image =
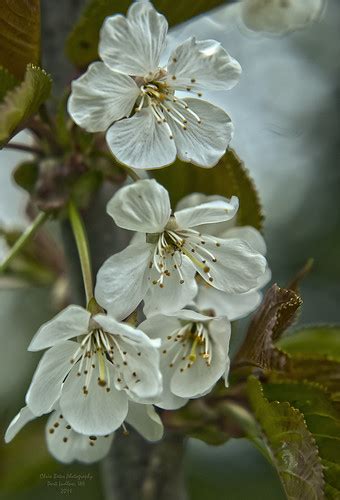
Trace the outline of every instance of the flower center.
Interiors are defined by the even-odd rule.
[[[78,348],[70,361],[73,364],[77,362],[77,377],[84,377],[84,383],[82,389],[86,396],[89,392],[89,388],[92,377],[96,369],[98,370],[97,382],[99,386],[105,388],[108,393],[111,389],[111,383],[110,368],[114,367],[116,369],[117,377],[114,381],[115,385],[122,389],[129,389],[129,385],[133,379],[134,383],[141,382],[135,371],[130,368],[128,360],[128,352],[123,349],[115,335],[111,335],[96,326],[95,328],[85,335]],[[137,352],[139,357],[141,352]]]
[[[145,106],[149,106],[156,120],[156,123],[165,125],[168,131],[170,139],[173,139],[173,134],[168,122],[169,117],[180,126],[183,131],[187,130],[189,124],[186,116],[191,115],[199,125],[202,123],[201,119],[194,111],[190,109],[188,105],[184,100],[178,99],[175,95],[175,90],[167,82],[155,79],[150,81],[137,82],[140,86],[140,95],[136,102],[136,106],[134,110],[137,113],[141,111]],[[158,76],[164,77],[163,72]],[[187,90],[191,90],[189,87]]]
[[[167,354],[169,357],[169,353],[174,350],[176,351],[169,365],[170,369],[176,365],[183,372],[191,367],[197,360],[200,356],[205,362],[208,367],[211,365],[212,357],[211,343],[208,329],[204,323],[187,323],[167,337],[167,340],[163,346],[163,354]]]
[[[171,276],[171,272],[176,272],[179,278],[179,283],[182,284],[185,282],[181,268],[183,255],[189,259],[196,268],[200,268],[206,276],[211,284],[214,280],[210,273],[209,263],[216,263],[218,258],[209,250],[205,246],[207,242],[212,243],[218,248],[221,244],[209,236],[203,236],[197,231],[189,229],[182,230],[178,229],[174,229],[176,223],[171,219],[164,232],[159,235],[154,250],[152,259],[148,267],[157,271],[159,275],[158,279],[154,279],[152,283],[163,288],[165,279]]]

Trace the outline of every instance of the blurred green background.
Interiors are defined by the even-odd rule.
[[[281,37],[268,37],[243,31],[229,7],[221,9],[210,16],[198,19],[171,33],[173,42],[194,34],[201,38],[217,38],[242,65],[243,75],[240,84],[228,94],[207,96],[231,113],[236,130],[232,146],[245,162],[256,182],[262,198],[266,215],[265,234],[268,245],[268,259],[276,282],[284,286],[310,256],[315,258],[314,270],[301,286],[304,303],[299,324],[339,322],[340,275],[339,186],[340,47],[339,40],[340,8],[339,0],[329,0],[323,19],[304,30]],[[252,445],[243,440],[232,440],[224,446],[214,447],[192,440],[189,445],[185,463],[186,476],[191,500],[230,500],[267,499],[280,500],[284,498],[276,474]],[[55,313],[48,290],[42,287],[12,286],[0,288],[0,331],[1,339],[0,362],[0,428],[2,436],[7,425],[23,404],[24,396],[40,354],[26,353],[28,342],[40,324]],[[91,474],[84,484],[73,488],[72,499],[103,499],[100,466],[62,465],[50,458],[46,450],[43,433],[44,421],[40,420],[28,425],[10,445],[0,444],[0,498],[6,500],[52,499],[61,497],[60,489],[48,484],[47,474]],[[12,152],[1,151],[0,156],[0,226],[21,228],[25,226],[24,197],[10,182],[12,168],[19,158]],[[234,349],[240,341],[246,319],[233,340]]]

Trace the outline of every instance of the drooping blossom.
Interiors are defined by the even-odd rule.
[[[184,310],[170,315],[155,315],[145,320],[139,327],[150,337],[154,338],[160,334],[162,341],[161,350],[161,368],[163,379],[163,392],[157,406],[167,409],[175,409],[181,407],[191,398],[197,398],[211,391],[216,382],[223,376],[227,384],[230,362],[229,357],[230,323],[227,318],[217,318],[206,316],[191,310]]]

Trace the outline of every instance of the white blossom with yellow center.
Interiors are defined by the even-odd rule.
[[[142,323],[140,327],[149,337],[154,338],[159,335],[162,339],[161,352],[161,369],[163,377],[163,392],[157,406],[167,409],[175,409],[184,405],[188,399],[197,398],[209,392],[220,378],[224,376],[227,385],[230,362],[228,353],[231,328],[227,318],[215,318],[203,315],[191,310],[183,310],[171,315],[154,315]]]
[[[26,402],[30,410],[37,416],[50,412],[58,400],[63,415],[74,431],[82,434],[99,436],[111,433],[121,425],[128,413],[128,399],[141,403],[151,403],[157,398],[162,389],[162,382],[159,367],[159,341],[149,339],[143,332],[104,314],[98,314],[92,317],[90,313],[81,307],[72,305],[68,307],[40,328],[29,346],[29,350],[34,351],[49,348],[42,357],[37,368],[26,396]],[[69,340],[75,338],[79,341]]]
[[[258,278],[264,273],[266,266],[266,259],[246,243],[236,238],[221,239],[199,232],[198,226],[227,221],[235,215],[239,202],[235,196],[230,200],[204,203],[192,208],[177,211],[172,215],[168,191],[154,180],[143,180],[120,189],[108,203],[108,212],[118,226],[137,232],[132,244],[121,252],[110,257],[103,265],[97,274],[96,296],[100,304],[115,317],[127,317],[144,300],[144,313],[148,315],[158,312],[174,312],[184,308],[197,294],[196,272],[212,287],[226,292],[241,293],[246,292],[256,286]]]
[[[168,24],[164,16],[157,13],[150,2],[136,2],[129,8],[127,16],[113,15],[105,20],[100,35],[99,54],[103,62],[92,63],[84,75],[72,83],[72,91],[68,104],[68,111],[75,122],[90,132],[106,132],[107,144],[119,162],[140,169],[157,168],[172,163],[176,157],[203,167],[213,167],[225,152],[232,137],[233,126],[229,117],[223,110],[201,99],[203,90],[229,90],[238,82],[241,71],[240,65],[231,57],[219,43],[213,40],[198,41],[192,37],[178,46],[172,53],[167,64],[161,67],[160,60],[165,48]],[[185,91],[190,98],[178,98],[177,91]]]

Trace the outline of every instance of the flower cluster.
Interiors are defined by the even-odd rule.
[[[94,295],[85,308],[72,304],[41,327],[28,348],[32,351],[45,350],[26,395],[26,404],[9,426],[5,439],[9,442],[23,426],[34,418],[49,414],[46,430],[47,443],[52,455],[64,462],[75,460],[90,462],[101,459],[109,450],[115,430],[129,424],[149,440],[159,440],[163,433],[160,411],[181,408],[188,400],[208,394],[222,377],[228,385],[230,322],[246,315],[256,308],[261,298],[260,290],[270,278],[265,257],[266,248],[262,236],[254,228],[236,226],[239,199],[193,193],[183,199],[173,212],[167,190],[155,180],[145,179],[121,187],[108,203],[107,211],[117,226],[131,231],[131,242],[125,249],[106,260],[98,272]],[[118,160],[136,168],[160,167],[174,161],[176,154],[182,159],[205,167],[214,165],[225,151],[231,137],[232,126],[228,114],[213,105],[195,98],[181,98],[174,95],[178,90],[200,95],[199,89],[229,89],[237,82],[240,71],[238,63],[216,42],[190,39],[177,47],[165,66],[159,66],[167,31],[167,21],[147,2],[138,2],[130,7],[127,18],[117,15],[107,18],[102,29],[99,52],[103,62],[93,63],[82,77],[73,83],[69,111],[74,120],[91,132],[105,131],[109,147]]]
[[[108,204],[108,211],[118,226],[135,231],[130,245],[123,251],[110,257],[98,272],[95,295],[101,311],[95,313],[76,305],[70,306],[40,328],[29,346],[30,351],[47,349],[38,366],[26,396],[27,405],[11,423],[6,435],[7,442],[29,421],[41,415],[51,413],[46,429],[47,441],[51,453],[60,460],[68,462],[75,459],[89,461],[98,460],[107,453],[115,430],[126,422],[134,427],[149,440],[161,439],[163,429],[161,421],[152,405],[167,409],[180,408],[191,398],[197,398],[209,392],[222,376],[228,383],[230,321],[248,314],[259,302],[259,289],[268,279],[263,239],[255,229],[232,227],[238,207],[238,198],[209,198],[196,194],[182,200],[180,209],[172,213],[167,191],[154,180],[142,180],[120,189]],[[145,319],[137,328],[125,320],[142,302]]]

